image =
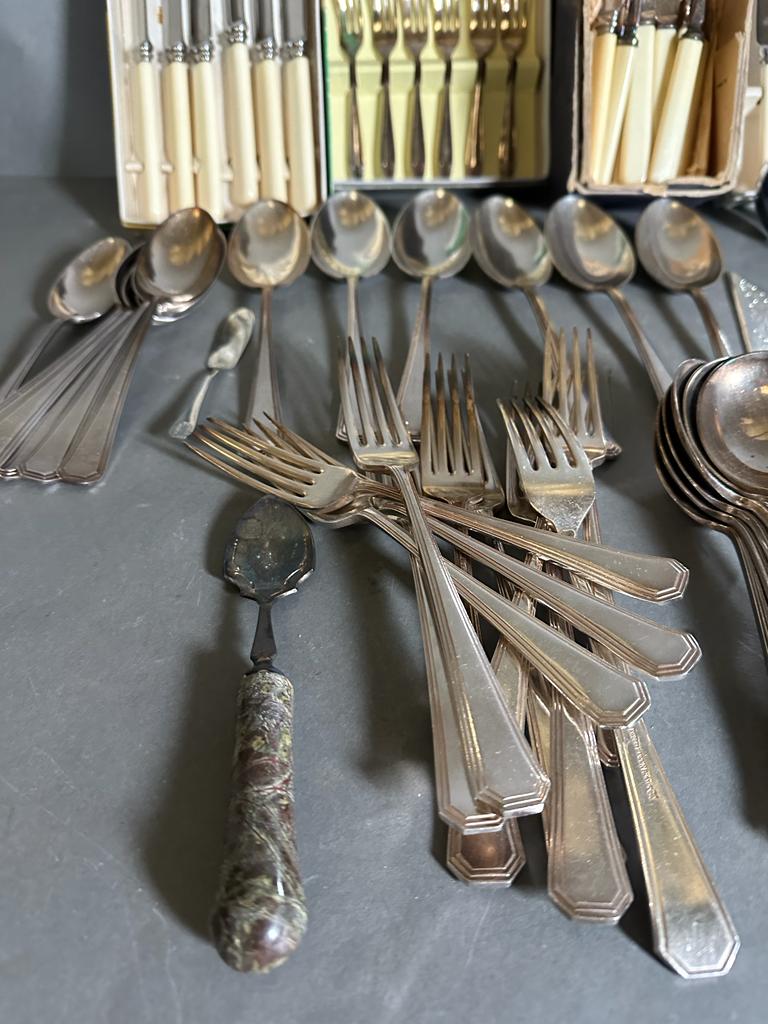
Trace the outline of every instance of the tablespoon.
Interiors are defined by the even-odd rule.
[[[0,385],[0,402],[17,389],[47,347],[58,333],[64,322],[79,324],[90,323],[102,317],[118,303],[115,282],[117,271],[130,249],[130,244],[122,238],[109,236],[96,241],[76,255],[61,271],[49,292],[47,300],[48,310],[55,319],[30,351]]]
[[[359,336],[358,286],[360,279],[374,276],[383,271],[391,257],[391,234],[387,218],[377,203],[360,191],[338,192],[327,199],[313,220],[311,228],[311,253],[313,262],[326,275],[336,280],[345,279],[347,286],[347,318],[346,335],[357,347]],[[340,411],[336,434],[341,441],[347,439]]]
[[[552,271],[552,262],[544,235],[530,215],[511,197],[495,195],[487,198],[474,211],[470,227],[470,237],[473,256],[484,273],[503,288],[521,290],[530,304],[543,338],[554,328],[543,300],[535,289],[549,282]]]
[[[634,253],[627,237],[613,218],[594,203],[574,195],[563,196],[553,205],[546,219],[544,231],[554,265],[566,280],[585,291],[602,291],[608,295],[625,321],[656,394],[660,399],[672,382],[671,376],[643,331],[635,314],[620,288],[634,277],[636,266]]]
[[[211,383],[220,371],[235,369],[251,338],[255,322],[255,314],[248,308],[239,308],[232,312],[222,321],[217,332],[217,344],[210,354],[207,363],[207,368],[186,414],[174,423],[168,432],[172,438],[182,439],[188,437],[196,427],[204,400]]]
[[[639,218],[635,231],[635,242],[639,259],[646,272],[663,287],[671,291],[687,291],[695,301],[717,358],[730,355],[727,340],[702,289],[720,279],[723,267],[721,252],[717,239],[707,223],[699,214],[676,200],[658,199],[647,207]]]
[[[409,276],[421,279],[421,296],[405,366],[397,394],[397,401],[410,435],[415,439],[420,437],[424,359],[430,348],[430,309],[432,284],[436,279],[453,277],[462,270],[471,256],[469,236],[469,214],[457,196],[443,189],[421,191],[398,214],[393,227],[392,257],[399,268]]]
[[[287,204],[274,199],[265,199],[257,202],[246,210],[230,236],[227,252],[228,267],[234,278],[245,287],[262,289],[261,312],[257,364],[244,422],[249,426],[255,418],[266,413],[280,420],[280,404],[275,364],[272,351],[271,322],[272,291],[276,287],[290,285],[305,272],[310,256],[309,232],[302,218]]]

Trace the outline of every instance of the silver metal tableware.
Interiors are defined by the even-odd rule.
[[[468,176],[478,176],[483,173],[484,151],[484,107],[483,103],[486,72],[486,61],[497,42],[497,7],[496,0],[470,0],[469,34],[477,65],[473,96],[465,148],[465,171]]]
[[[453,163],[453,153],[450,97],[452,76],[452,55],[459,41],[460,27],[460,9],[458,0],[432,0],[434,41],[440,55],[445,64],[445,70],[440,103],[440,125],[438,137],[436,166],[440,177],[450,177]]]
[[[361,128],[357,96],[356,57],[362,42],[363,30],[361,0],[337,0],[341,46],[348,58],[350,80],[348,158],[349,172],[353,178],[361,179],[364,174]]]
[[[307,914],[299,869],[293,818],[293,684],[273,666],[276,648],[270,613],[275,600],[295,591],[315,567],[314,545],[308,523],[294,508],[264,496],[243,515],[227,548],[224,575],[245,597],[259,602],[259,619],[250,656],[253,666],[240,683],[232,787],[225,841],[225,855],[212,927],[216,946],[224,961],[235,970],[265,972],[279,965],[296,949],[306,928]]]
[[[246,207],[255,202],[259,194],[259,175],[257,161],[254,110],[249,43],[250,30],[244,0],[229,0],[226,42],[223,52],[223,67],[227,146],[232,174],[230,189],[233,202],[237,207]]]
[[[168,178],[169,207],[171,211],[188,208],[195,205],[195,190],[188,54],[185,38],[184,15],[181,0],[165,0],[163,7],[164,63],[161,74],[163,109],[163,129],[166,155],[171,166]]]
[[[132,149],[141,166],[136,175],[136,203],[138,220],[152,224],[160,223],[168,214],[168,197],[162,168],[163,154],[163,131],[157,65],[148,25],[148,0],[134,0],[134,23],[137,33],[129,74],[131,111]]]
[[[499,0],[499,36],[508,62],[507,87],[503,124],[498,150],[500,177],[512,178],[515,174],[517,151],[515,112],[515,90],[518,59],[527,41],[528,29],[528,0]]]
[[[400,0],[400,16],[405,46],[414,63],[414,83],[412,95],[409,160],[409,172],[413,178],[423,178],[425,167],[425,147],[421,100],[421,53],[427,43],[429,26],[428,0]]]
[[[396,0],[372,0],[371,9],[371,27],[373,43],[382,63],[381,76],[381,129],[379,143],[379,164],[383,177],[392,178],[395,171],[395,148],[390,99],[389,76],[389,63],[390,55],[397,41],[398,29],[398,22]]]

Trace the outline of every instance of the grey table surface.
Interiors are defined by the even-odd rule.
[[[758,1021],[768,1001],[766,946],[768,911],[768,686],[740,569],[727,539],[695,527],[668,501],[655,476],[650,445],[655,401],[607,298],[579,296],[557,281],[545,293],[557,322],[595,327],[608,421],[625,454],[598,475],[606,539],[615,546],[676,555],[692,569],[686,598],[650,613],[701,638],[704,659],[686,680],[654,684],[649,725],[695,835],[741,934],[743,948],[728,978],[686,984],[653,958],[642,886],[620,785],[612,786],[638,896],[618,928],[571,924],[547,899],[542,844],[537,822],[524,823],[530,863],[511,890],[477,890],[458,883],[441,866],[446,832],[435,816],[430,732],[419,631],[406,559],[386,540],[365,527],[336,533],[316,528],[318,571],[275,615],[280,666],[297,685],[296,796],[301,858],[311,919],[305,941],[291,962],[267,977],[240,976],[221,964],[208,939],[207,924],[219,865],[233,731],[233,700],[255,625],[255,609],[221,581],[222,551],[234,522],[255,496],[203,467],[166,435],[206,357],[217,321],[236,304],[258,302],[223,278],[193,318],[153,330],[142,351],[107,479],[92,490],[14,482],[0,485],[0,645],[3,686],[0,725],[0,1019],[8,1024],[123,1022],[390,1022],[591,1020]],[[116,229],[114,183],[7,178],[0,181],[0,372],[11,367],[43,321],[45,291],[59,263],[91,239]],[[540,344],[525,298],[489,287],[473,269],[435,288],[434,348],[459,353],[469,349],[492,448],[501,466],[501,435],[494,399],[539,374]],[[274,299],[274,319],[287,419],[314,440],[329,444],[337,405],[331,354],[344,323],[344,289],[313,272]],[[646,328],[672,365],[685,355],[704,355],[705,339],[689,298],[666,296],[641,281],[627,289]],[[365,324],[379,336],[395,370],[402,366],[419,288],[393,268],[361,289]],[[768,286],[766,249],[734,227],[717,222],[729,266]],[[206,411],[235,418],[244,405],[254,350],[239,374],[216,382]],[[723,290],[716,285],[711,296],[732,338],[736,331]]]

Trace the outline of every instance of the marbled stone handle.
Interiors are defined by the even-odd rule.
[[[297,947],[306,927],[307,916],[298,864],[293,821],[292,748],[293,686],[285,676],[273,670],[258,670],[244,676],[239,690],[236,744],[233,771],[233,789],[230,802],[225,843],[225,853],[216,908],[212,920],[213,939],[223,960],[235,970],[265,972],[282,963]]]

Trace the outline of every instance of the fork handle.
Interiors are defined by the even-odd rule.
[[[516,161],[516,134],[515,101],[517,70],[517,58],[512,58],[509,63],[507,82],[507,95],[504,109],[503,124],[499,145],[499,173],[501,177],[510,178],[514,177]]]
[[[211,922],[216,947],[223,960],[235,970],[265,972],[282,963],[297,947],[306,928],[307,916],[303,887],[299,871],[294,825],[293,798],[293,686],[287,677],[271,668],[262,668],[244,675],[239,691],[232,787],[225,838],[225,852],[216,907]]]
[[[354,59],[350,63],[350,115],[349,138],[349,152],[348,157],[351,176],[356,179],[362,179],[364,175],[364,168],[362,152],[362,142],[357,90],[357,84],[356,65]]]
[[[421,62],[418,57],[415,62],[415,68],[413,98],[413,113],[411,133],[411,144],[410,159],[412,176],[416,178],[423,178],[425,169],[425,148],[421,98]]]
[[[446,178],[450,177],[453,160],[451,113],[450,95],[451,91],[452,63],[450,57],[446,62],[445,74],[441,99],[441,123],[438,148],[438,167],[439,175]]]
[[[485,57],[478,61],[477,71],[475,80],[465,154],[465,167],[467,175],[478,176],[482,173],[483,151],[484,147],[483,114],[483,97],[486,67]]]
[[[395,149],[390,97],[389,76],[389,57],[382,62],[381,82],[382,96],[382,121],[380,147],[380,166],[382,175],[386,178],[393,178],[395,168]]]

